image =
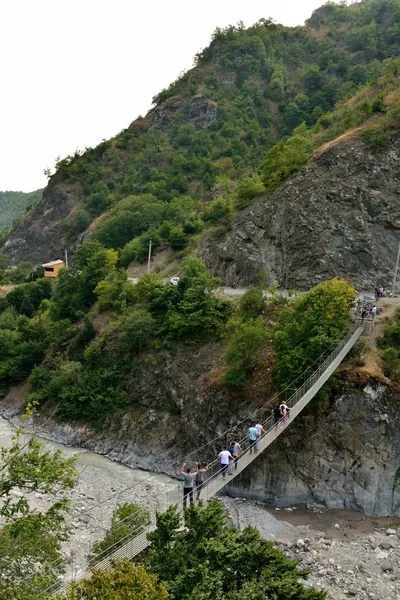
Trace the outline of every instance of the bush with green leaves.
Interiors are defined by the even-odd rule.
[[[227,331],[226,336],[228,342],[228,346],[223,358],[225,369],[221,376],[222,381],[236,387],[241,387],[245,385],[249,375],[256,365],[268,334],[267,328],[261,318],[242,320],[239,316],[230,320],[226,328]]]
[[[310,155],[311,149],[311,137],[304,123],[294,130],[294,135],[285,142],[281,141],[265,154],[265,158],[262,175],[263,182],[269,192],[273,192],[277,188],[292,175],[298,171]]]
[[[9,386],[25,380],[29,375],[34,366],[40,364],[43,357],[46,345],[45,331],[41,326],[35,325],[24,315],[17,315],[14,308],[10,307],[0,315],[0,390],[4,391]]]
[[[95,564],[111,554],[124,544],[141,533],[150,522],[150,513],[140,505],[127,502],[117,506],[112,515],[110,527],[106,532],[104,538],[100,541],[94,542],[88,558],[90,564]]]
[[[214,331],[227,320],[229,309],[229,302],[218,293],[220,286],[220,280],[210,275],[202,261],[197,258],[191,258],[186,261],[178,286],[174,286],[170,284],[162,285],[159,278],[155,277],[140,278],[137,288],[138,294],[148,306],[157,324],[159,334],[169,338],[202,338]]]
[[[51,297],[52,288],[51,281],[47,278],[41,278],[34,281],[17,286],[6,295],[6,305],[14,307],[17,312],[31,318],[36,312],[42,301]]]
[[[246,178],[239,182],[235,190],[236,194],[235,207],[240,210],[246,207],[256,197],[264,193],[265,189],[264,183],[259,175],[255,175]]]
[[[261,315],[265,309],[266,303],[263,290],[260,285],[255,286],[251,285],[241,297],[239,302],[239,306],[241,314],[244,319],[254,319]]]
[[[110,417],[126,409],[128,405],[126,385],[127,366],[121,358],[119,353],[105,352],[104,345],[104,340],[100,339],[86,346],[79,359],[63,354],[57,355],[51,362],[34,368],[29,379],[32,391],[27,397],[27,401],[43,404],[48,403],[56,408],[56,413],[60,418],[84,420],[94,425],[105,424]],[[69,345],[74,352],[77,342],[69,338]]]
[[[72,583],[65,594],[55,596],[57,600],[166,600],[170,597],[165,587],[164,583],[158,581],[156,576],[148,574],[141,565],[134,565],[129,560],[125,559],[121,561],[112,561],[112,568],[105,570],[93,568],[91,577],[78,583]]]
[[[8,273],[8,280],[12,283],[17,284],[22,283],[28,281],[33,273],[34,269],[32,263],[24,261],[19,263],[16,267],[11,269]]]
[[[256,528],[247,527],[242,531],[227,524],[223,505],[218,500],[206,505],[192,505],[185,511],[183,520],[176,507],[171,507],[163,514],[157,513],[157,529],[148,535],[151,544],[144,558],[144,566],[149,573],[156,574],[164,583],[172,598],[179,600],[190,598],[198,600],[252,600],[256,598],[270,598],[276,600],[323,600],[326,596],[326,592],[304,587],[300,580],[307,577],[308,571],[298,567],[298,562],[286,557],[273,542],[262,538]]]
[[[138,352],[148,345],[149,340],[155,329],[155,322],[150,312],[143,308],[134,308],[124,312],[120,320],[120,327],[119,340],[122,351],[129,351]]]
[[[356,294],[355,288],[346,281],[335,278],[319,284],[306,293],[295,299],[285,308],[280,311],[272,336],[272,340],[276,361],[271,374],[279,387],[283,388],[293,382],[337,340],[343,335],[349,327],[351,322],[351,310]]]

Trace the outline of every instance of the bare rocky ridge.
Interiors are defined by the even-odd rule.
[[[238,216],[227,233],[221,237],[210,236],[204,240],[199,253],[210,269],[227,284],[234,280],[243,286],[253,282],[257,272],[262,266],[266,269],[271,282],[287,288],[308,289],[323,280],[335,277],[348,276],[361,290],[376,285],[390,285],[400,232],[400,136],[394,135],[387,151],[374,155],[365,144],[354,138],[330,146],[295,177],[270,196],[260,197]]]

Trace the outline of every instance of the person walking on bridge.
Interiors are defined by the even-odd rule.
[[[196,491],[196,501],[199,501],[202,486],[204,483],[206,475],[206,471],[207,472],[209,467],[208,464],[207,464],[202,467],[201,463],[196,463],[197,472],[196,475],[195,479]]]
[[[287,405],[286,401],[284,400],[282,400],[280,407],[281,415],[284,425],[290,417],[290,410],[291,410]]]
[[[255,447],[256,451],[258,451],[258,448],[259,442],[263,433],[266,433],[265,429],[263,428],[262,424],[258,423],[254,425],[257,431],[257,437]]]
[[[235,470],[237,469],[238,465],[238,460],[239,456],[242,452],[242,449],[239,442],[235,439],[236,440],[233,440],[231,446],[233,443],[233,452],[236,457],[234,461],[234,466]]]
[[[255,426],[253,425],[252,424],[249,428],[249,438],[250,450],[250,454],[252,453],[253,449],[254,448],[257,441],[257,430]],[[256,451],[257,451],[256,447],[255,450]]]
[[[219,460],[220,458],[221,472],[222,478],[225,479],[226,477],[226,473],[228,469],[230,461],[233,460],[231,453],[227,450],[225,446],[223,446],[221,451],[218,455]]]
[[[196,471],[193,475],[190,467],[186,467],[186,472],[184,471],[186,464],[185,462],[181,467],[180,472],[183,476],[184,480],[183,497],[183,507],[185,508],[188,501],[192,504],[194,499],[193,496],[193,482],[194,478],[198,473],[198,467],[196,463]]]
[[[275,428],[277,428],[280,421],[281,421],[282,417],[282,416],[279,404],[278,404],[273,407],[272,411],[274,418],[275,424]]]

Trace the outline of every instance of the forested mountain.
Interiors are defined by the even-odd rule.
[[[12,224],[13,219],[21,215],[23,212],[41,199],[43,193],[43,189],[40,189],[29,193],[10,191],[0,192],[0,231],[8,227]]]
[[[265,19],[246,29],[242,24],[215,31],[211,44],[197,55],[194,67],[154,98],[154,108],[112,139],[59,161],[42,198],[12,228],[0,253],[0,281],[5,284],[0,301],[0,397],[3,410],[14,416],[18,408],[37,411],[35,426],[64,443],[89,448],[132,466],[172,473],[184,454],[204,463],[213,461],[228,431],[245,438],[249,416],[269,415],[268,403],[301,383],[351,326],[357,285],[387,285],[396,256],[400,230],[400,0],[364,0],[358,4],[328,3],[316,11],[303,27],[287,28]],[[318,501],[329,506],[356,507],[372,514],[399,514],[399,428],[391,414],[397,415],[400,374],[400,319],[386,325],[378,350],[361,342],[343,368],[327,384],[300,425],[291,424],[292,442],[274,446],[258,463],[261,498],[280,499],[283,493],[303,503]],[[0,528],[4,547],[16,550],[12,562],[4,552],[2,589],[14,600],[14,586],[23,587],[19,599],[44,599],[37,591],[57,581],[61,535],[57,511],[49,510],[49,520],[31,521],[32,512],[17,520],[7,497],[16,484],[4,478],[6,527]],[[293,578],[284,582],[248,572],[234,594],[253,598],[262,588],[269,598],[324,598],[324,592],[304,591],[298,581],[300,571],[285,563]],[[153,261],[151,272],[129,281],[126,266],[146,260],[151,236],[154,250],[168,249],[167,265]],[[195,591],[228,590],[217,597],[233,597],[219,570],[197,570],[203,577]],[[71,260],[54,281],[43,277],[43,269],[32,265],[63,257],[67,246]],[[234,279],[250,286],[241,297],[227,298],[217,274],[227,283]],[[182,569],[161,576],[175,592],[182,581]],[[4,460],[13,455],[18,481],[22,481],[16,440]],[[241,483],[243,489],[257,481],[251,466]],[[168,283],[172,273],[180,276],[177,286]],[[340,393],[336,414],[331,412],[334,398]],[[261,546],[256,537],[243,549]],[[167,564],[163,541],[160,565]],[[25,509],[24,499],[16,497],[16,505]],[[191,552],[189,546],[182,545],[182,557]],[[202,447],[201,457],[187,453]],[[22,544],[30,559],[17,551]],[[19,267],[10,270],[8,259]]]
[[[347,101],[348,110],[342,110],[339,127],[330,129],[330,134],[364,122],[375,112],[386,113],[378,81],[384,72],[390,79],[398,70],[396,59],[400,50],[400,0],[366,0],[352,5],[328,3],[317,10],[303,27],[287,28],[265,19],[246,29],[242,24],[215,31],[211,44],[196,56],[194,67],[154,98],[154,108],[144,117],[139,117],[125,130],[94,148],[59,161],[41,202],[10,235],[6,249],[14,263],[22,259],[22,238],[31,249],[37,262],[61,255],[63,246],[74,243],[87,228],[105,247],[119,250],[121,263],[124,267],[133,259],[144,260],[149,236],[153,238],[153,249],[164,245],[180,251],[214,224],[226,224],[231,216],[265,190],[272,191],[309,156],[310,147],[301,146],[284,159],[291,164],[272,182],[264,163],[267,150],[285,142],[301,124],[302,139],[318,134],[314,146],[332,124],[332,110]],[[365,84],[376,86],[354,120],[350,98]],[[274,151],[281,163],[279,145]]]

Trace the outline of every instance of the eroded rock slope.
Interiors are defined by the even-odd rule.
[[[264,266],[272,282],[287,288],[307,289],[323,280],[337,276],[349,276],[357,286],[390,285],[400,234],[400,136],[394,135],[388,149],[375,155],[364,143],[353,137],[344,142],[332,145],[306,167],[293,179],[279,188],[273,195],[261,197],[239,215],[228,232],[221,237],[209,236],[203,243],[199,253],[210,269],[227,283],[235,280],[244,285],[252,283],[258,270]]]

